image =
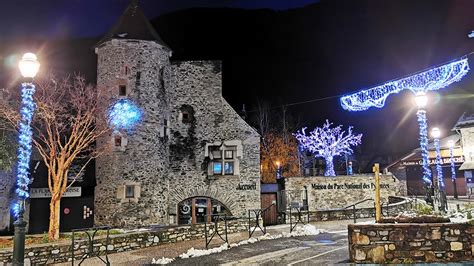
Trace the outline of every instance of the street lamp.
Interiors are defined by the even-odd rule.
[[[448,143],[447,143],[450,150],[450,155],[451,173],[451,179],[453,184],[454,194],[454,198],[456,199],[458,198],[456,182],[456,173],[454,160],[453,156],[453,152],[455,144],[456,143],[452,140],[449,140]]]
[[[29,187],[30,179],[29,166],[31,154],[32,142],[32,136],[31,123],[35,107],[33,96],[35,91],[35,87],[32,81],[39,69],[40,65],[35,54],[31,53],[25,53],[19,63],[19,68],[24,80],[21,85],[21,97],[22,97],[20,113],[21,118],[19,128],[18,164],[17,168],[16,191],[18,201],[15,205],[14,210],[16,220],[14,224],[14,238],[13,265],[24,265],[24,256],[26,225],[27,223],[24,219],[25,204],[26,200],[29,196]]]
[[[280,161],[276,161],[276,163],[275,163],[277,167],[276,172],[276,178],[277,180],[282,178],[282,170]]]
[[[434,140],[434,144],[436,157],[436,163],[437,181],[433,185],[435,189],[436,199],[440,200],[441,211],[443,211],[443,212],[447,210],[445,188],[442,169],[442,163],[440,151],[440,140],[441,132],[439,128],[436,127],[432,129],[431,134]]]
[[[427,121],[426,114],[426,110],[425,110],[428,100],[426,93],[422,91],[418,91],[415,95],[414,99],[418,109],[416,114],[419,127],[419,137],[421,153],[422,157],[423,179],[426,195],[425,200],[434,207],[433,198],[432,199],[433,191],[433,184],[432,180],[431,171],[429,167],[428,148],[427,149],[428,144]]]

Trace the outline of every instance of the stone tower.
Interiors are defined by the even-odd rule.
[[[98,159],[96,165],[96,174],[97,184],[95,194],[95,224],[120,225],[136,226],[143,224],[161,224],[166,222],[168,189],[166,185],[166,173],[169,163],[168,129],[169,113],[165,90],[166,82],[170,72],[170,61],[171,51],[154,29],[138,5],[138,1],[132,1],[114,26],[97,45],[95,50],[98,58],[97,65],[97,84],[98,88],[105,86],[113,89],[114,98],[118,99],[123,98],[129,99],[136,103],[143,111],[143,117],[141,122],[133,132],[115,132],[107,138],[98,143],[104,146],[104,142],[111,141],[112,151]]]

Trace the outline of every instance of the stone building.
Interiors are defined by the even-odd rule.
[[[222,80],[221,63],[217,61],[171,61],[172,50],[165,44],[144,15],[136,1],[132,1],[115,25],[96,46],[97,62],[97,86],[114,86],[117,99],[126,98],[138,105],[143,113],[142,122],[131,132],[114,132],[109,139],[103,139],[99,145],[111,140],[113,151],[96,160],[95,224],[131,226],[151,224],[183,224],[204,222],[206,215],[221,213],[236,216],[245,215],[248,209],[260,208],[259,134],[242,119],[222,97]]]

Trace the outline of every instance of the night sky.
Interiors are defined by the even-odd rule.
[[[164,41],[173,49],[173,60],[204,59],[223,61],[223,95],[237,111],[246,103],[248,111],[254,109],[257,100],[270,102],[273,106],[331,97],[327,100],[294,105],[287,108],[300,126],[312,127],[322,124],[325,119],[346,125],[354,125],[355,130],[364,134],[361,153],[373,155],[403,154],[417,147],[417,127],[414,107],[409,92],[390,96],[385,108],[359,112],[346,112],[340,107],[337,96],[369,87],[449,61],[473,51],[474,41],[466,36],[474,27],[474,1],[391,0],[249,1],[176,1],[142,0],[141,5]],[[127,4],[127,0],[95,1],[91,0],[47,1],[34,0],[28,1],[2,1],[0,31],[0,59],[3,63],[0,73],[0,81],[7,86],[15,83],[8,83],[15,56],[27,48],[42,55],[45,68],[61,74],[79,70],[93,80],[95,76],[95,58],[93,47],[99,37],[113,24]],[[438,125],[447,134],[461,114],[474,106],[474,69],[461,82],[430,95],[432,104],[428,108],[429,125]],[[470,56],[471,69],[474,68],[474,56]]]
[[[1,22],[0,29],[0,38],[8,38],[14,36],[61,37],[91,37],[101,35],[110,28],[131,0],[6,0],[2,0],[0,11]],[[200,7],[213,8],[225,7],[230,8],[255,9],[267,8],[274,10],[284,10],[304,6],[319,0],[140,0],[140,4],[148,17],[152,18],[175,11],[190,8]]]

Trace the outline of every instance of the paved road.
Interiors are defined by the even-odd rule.
[[[340,231],[334,231],[314,236],[310,236],[291,238],[283,238],[275,240],[268,240],[233,248],[224,252],[201,257],[175,260],[171,265],[224,265],[228,266],[247,265],[326,265],[348,263],[347,230]]]

